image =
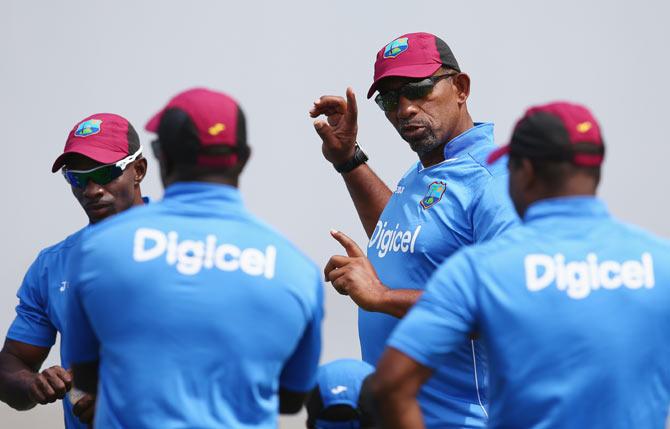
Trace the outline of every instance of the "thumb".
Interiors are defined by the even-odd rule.
[[[339,231],[335,230],[331,230],[330,232],[333,237],[343,246],[346,252],[349,257],[365,257],[364,253],[358,245],[350,238],[345,234]]]
[[[348,87],[346,91],[347,103],[347,116],[349,120],[355,124],[357,120],[358,111],[355,93],[351,87]]]

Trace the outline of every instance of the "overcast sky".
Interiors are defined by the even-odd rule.
[[[115,112],[128,118],[139,131],[148,153],[150,135],[142,130],[146,120],[176,92],[198,85],[225,91],[239,100],[246,113],[253,156],[240,184],[247,206],[292,239],[321,266],[340,248],[328,235],[329,228],[343,229],[363,245],[366,240],[343,183],[321,154],[319,142],[307,113],[313,100],[321,94],[342,94],[349,84],[357,91],[359,103],[359,142],[370,157],[370,164],[391,187],[416,158],[373,103],[364,97],[372,78],[374,55],[383,45],[405,32],[426,31],[439,35],[451,46],[462,68],[472,79],[472,93],[468,104],[474,120],[495,122],[497,143],[506,142],[514,122],[528,105],[561,99],[587,104],[601,122],[608,149],[600,193],[615,215],[670,238],[670,205],[665,172],[670,154],[670,143],[665,132],[670,95],[668,51],[670,6],[667,1],[509,1],[253,1],[163,1],[119,0],[112,2],[3,0],[0,4],[0,115],[4,130],[4,159],[0,170],[4,200],[0,225],[4,244],[0,294],[0,329],[6,330],[14,316],[15,293],[28,266],[41,248],[56,242],[85,225],[87,219],[60,175],[50,173],[51,162],[60,154],[68,131],[82,118],[96,112]],[[328,285],[323,360],[359,356],[354,305],[345,297],[337,296]],[[13,428],[60,427],[60,406],[46,406],[21,414],[0,403],[0,426]],[[158,200],[162,194],[156,162],[149,154],[149,174],[143,185],[144,193]],[[303,416],[282,421],[282,428],[302,428]],[[52,353],[48,364],[58,363],[57,354]]]

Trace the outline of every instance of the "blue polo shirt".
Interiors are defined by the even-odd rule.
[[[527,210],[523,225],[488,243],[463,250],[443,264],[432,278],[424,295],[395,331],[388,344],[424,365],[437,368],[475,332],[488,349],[490,372],[490,428],[663,428],[670,401],[670,242],[611,218],[601,201],[593,197],[573,197],[543,200],[534,204]]]
[[[72,251],[84,232],[85,228],[76,232],[60,242],[41,251],[28,270],[17,293],[19,303],[16,308],[16,316],[7,333],[7,338],[35,346],[49,348],[54,345],[57,333],[61,332],[61,341],[70,334],[66,326],[65,315],[66,304],[71,292],[69,285],[71,280],[67,273]],[[86,429],[85,425],[81,424],[72,412],[72,406],[67,395],[63,400],[65,427],[69,429]],[[71,359],[68,352],[61,347],[60,354],[62,368],[69,368]]]
[[[16,309],[16,316],[7,333],[7,338],[13,340],[39,347],[49,348],[54,345],[57,333],[61,333],[61,343],[69,334],[65,319],[66,303],[69,298],[71,278],[68,272],[68,264],[72,261],[71,256],[73,249],[79,242],[83,233],[89,227],[85,227],[69,236],[62,241],[41,251],[29,268],[17,293],[19,303]],[[65,427],[69,429],[86,429],[85,425],[81,424],[71,412],[72,406],[67,395],[63,400]],[[61,366],[66,369],[70,368],[70,354],[61,346],[60,354]],[[144,202],[148,203],[150,199],[143,197]]]
[[[76,341],[64,341],[73,363],[99,361],[99,382],[95,426],[102,428],[276,428],[278,409],[278,392],[280,388],[295,392],[309,392],[314,386],[320,350],[323,290],[320,270],[282,236],[250,214],[244,207],[238,189],[224,185],[181,182],[168,187],[163,201],[119,215],[91,228],[75,249],[79,264],[71,285],[72,297],[67,322]]]
[[[424,169],[419,161],[403,176],[382,214],[368,244],[367,254],[384,285],[394,289],[423,289],[432,274],[442,262],[462,247],[486,241],[519,222],[508,195],[506,166],[502,163],[487,165],[486,158],[495,147],[493,140],[493,123],[480,123],[449,142],[445,148],[445,162]],[[428,428],[464,427],[484,427],[486,423],[486,359],[479,345],[465,339],[450,355],[446,362],[423,388],[419,398]],[[385,314],[359,310],[359,333],[363,359],[375,366],[398,319]]]

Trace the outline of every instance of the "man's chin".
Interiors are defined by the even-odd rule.
[[[422,156],[431,152],[438,148],[440,145],[439,143],[431,142],[428,143],[424,141],[416,142],[409,141],[405,140],[409,143],[411,150],[415,152],[417,155]]]
[[[103,220],[115,214],[116,213],[113,207],[110,207],[103,210],[102,209],[92,210],[87,211],[87,215],[91,224],[94,224]]]

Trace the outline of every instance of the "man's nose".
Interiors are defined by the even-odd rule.
[[[415,101],[402,96],[400,96],[398,101],[397,112],[398,118],[403,119],[411,118],[413,116],[418,112],[418,107]]]
[[[88,181],[84,189],[83,195],[88,199],[95,199],[99,197],[103,194],[103,187],[92,180],[88,180]]]

